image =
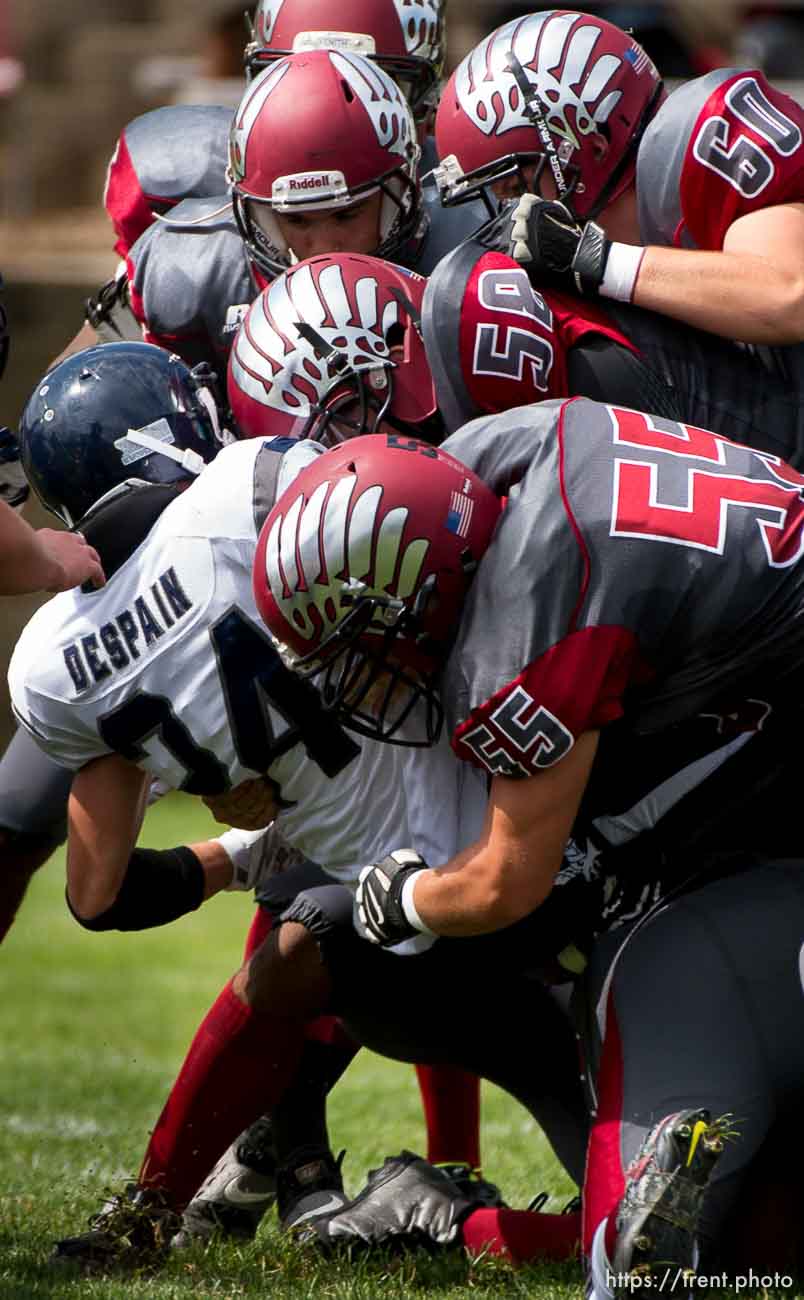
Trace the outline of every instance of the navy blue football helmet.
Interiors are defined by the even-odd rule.
[[[29,482],[44,506],[71,527],[76,527],[91,509],[124,481],[167,484],[198,474],[224,444],[213,389],[215,375],[205,366],[192,370],[177,356],[145,342],[120,342],[91,347],[65,358],[40,380],[22,412],[19,431],[22,464]]]

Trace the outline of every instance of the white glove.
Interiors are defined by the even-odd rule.
[[[301,860],[302,855],[289,845],[274,823],[267,827],[253,832],[233,828],[216,838],[232,862],[233,868],[232,879],[226,888],[230,891],[249,891],[257,888],[262,879],[285,869],[295,861]]]

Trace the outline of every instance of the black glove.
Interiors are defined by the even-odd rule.
[[[430,1247],[460,1245],[460,1227],[467,1214],[481,1202],[465,1197],[448,1175],[409,1151],[402,1151],[399,1156],[386,1159],[382,1167],[370,1173],[365,1188],[343,1209],[310,1223],[310,1234],[323,1247],[354,1246],[424,1245]]]
[[[402,908],[401,898],[402,888],[407,877],[429,865],[412,849],[401,849],[391,853],[380,862],[364,867],[360,874],[354,902],[353,923],[359,935],[370,942],[384,946],[394,945],[418,933],[417,929],[410,924]]]
[[[553,285],[574,292],[596,295],[603,279],[611,244],[600,227],[591,221],[581,226],[566,207],[561,202],[544,200],[533,194],[525,194],[508,212],[509,226],[508,255],[525,267],[534,285]]]
[[[30,491],[20,460],[20,447],[16,436],[9,428],[0,426],[0,499],[13,508],[18,509],[22,507],[27,499]]]

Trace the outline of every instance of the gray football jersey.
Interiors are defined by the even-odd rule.
[[[176,352],[190,365],[207,360],[219,369],[225,364],[237,327],[247,308],[259,292],[226,193],[211,199],[182,201],[167,218],[151,225],[133,245],[127,260],[130,303],[148,341]]]
[[[537,293],[524,270],[503,254],[487,249],[480,238],[472,238],[444,258],[427,282],[422,311],[423,334],[441,411],[451,432],[475,417],[554,397],[582,396],[651,411],[698,425],[774,453],[804,468],[804,346],[766,350],[761,357],[729,341],[628,304],[584,298],[546,288]]]
[[[125,257],[131,246],[159,214],[164,214],[185,198],[204,198],[220,194],[225,188],[225,172],[228,156],[228,138],[232,115],[232,108],[206,105],[172,105],[150,111],[132,120],[121,133],[107,172],[104,203],[117,237],[115,248],[121,257]]]
[[[646,129],[638,150],[636,186],[641,237],[644,244],[720,250],[727,230],[740,216],[778,204],[804,200],[804,110],[791,98],[769,84],[761,72],[718,69],[681,86],[668,97]]]
[[[497,493],[511,496],[471,589],[442,685],[457,755],[503,775],[528,776],[563,758],[580,732],[620,722],[636,734],[659,732],[703,713],[736,720],[744,707],[758,721],[801,694],[788,688],[804,649],[804,623],[799,615],[804,591],[804,477],[776,458],[691,426],[579,399],[542,403],[473,422],[445,442],[444,448],[475,470]]]

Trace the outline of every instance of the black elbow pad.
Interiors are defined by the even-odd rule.
[[[78,916],[66,894],[68,909],[83,928],[98,932],[110,930],[136,931],[165,925],[198,908],[203,900],[204,888],[204,873],[200,861],[188,847],[181,846],[167,850],[135,849],[130,858],[126,873],[115,900],[105,911],[89,919]]]

